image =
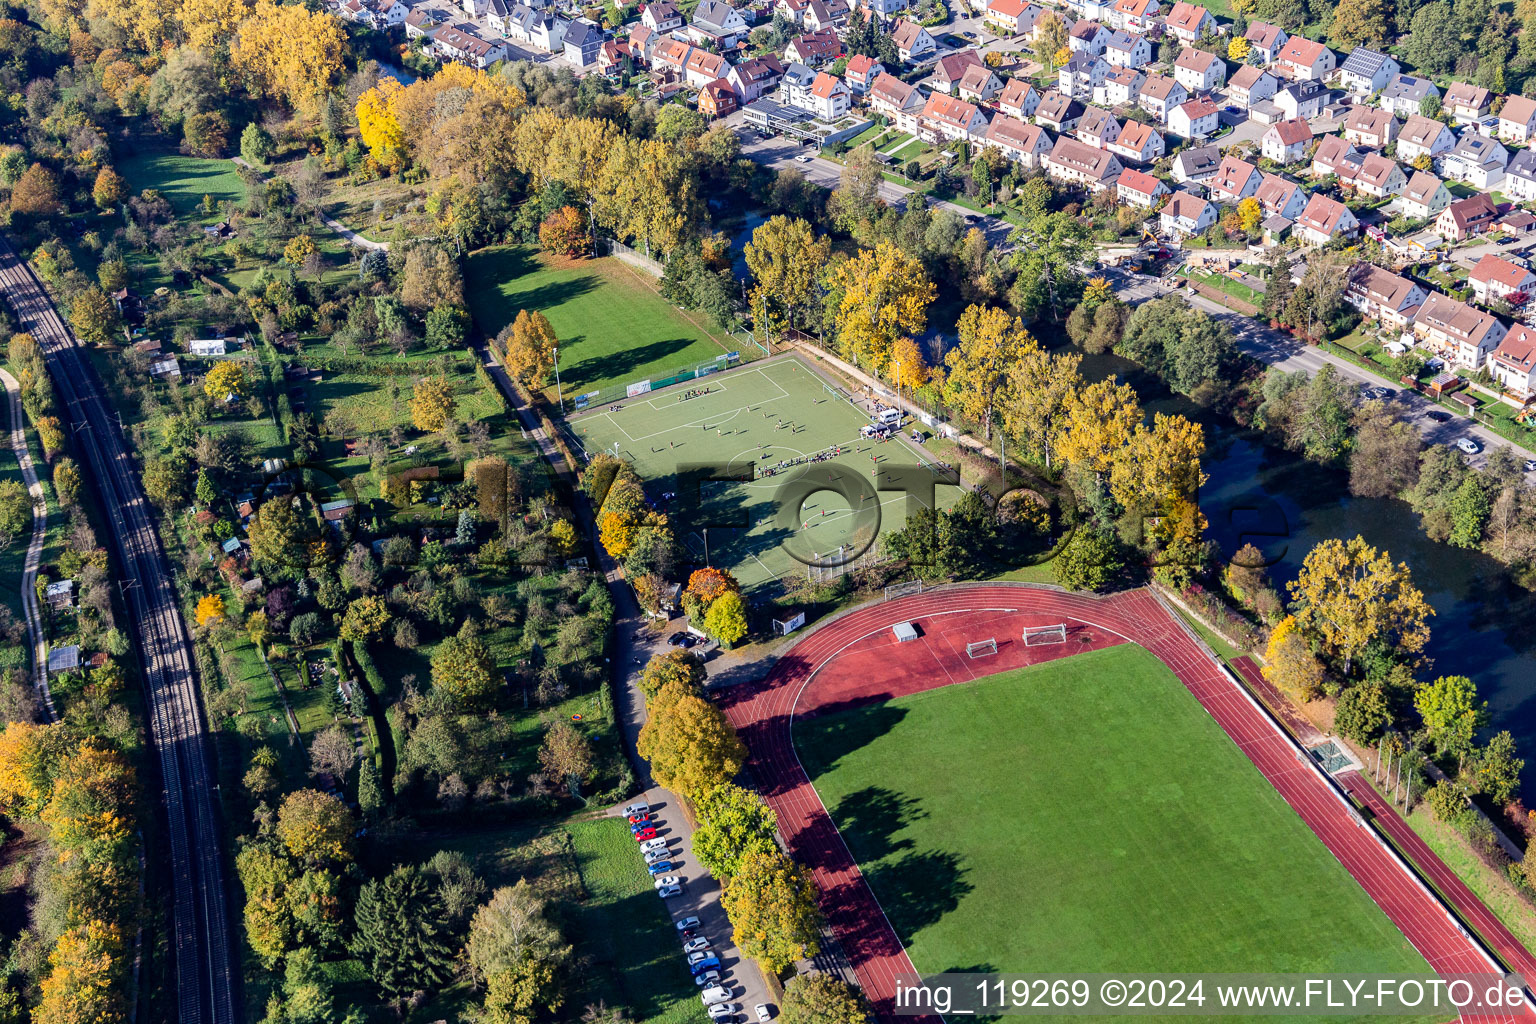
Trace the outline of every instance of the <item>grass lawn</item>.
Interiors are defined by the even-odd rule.
[[[1426,803],[1420,802],[1407,817],[1408,824],[1432,850],[1510,930],[1526,948],[1536,948],[1536,912],[1512,888],[1507,877],[1487,865],[1471,852],[1466,841],[1456,834],[1453,828],[1435,817]]]
[[[874,490],[872,457],[878,456],[884,482],[893,472],[918,470],[918,454],[901,439],[879,442],[859,439],[860,428],[869,422],[866,412],[828,390],[827,382],[798,359],[790,356],[707,377],[696,385],[711,391],[687,401],[679,401],[693,383],[625,401],[617,413],[601,408],[569,421],[589,452],[618,447],[644,480],[662,482],[653,491],[670,490],[686,496],[688,487],[671,484],[684,464],[711,466],[718,483],[703,483],[697,507],[685,499],[668,508],[676,535],[702,562],[706,554],[702,530],[709,529],[709,555],[715,565],[728,566],[747,589],[806,570],[785,546],[811,558],[862,549],[881,531],[899,528],[904,521],[908,496],[896,490]],[[763,475],[761,471],[841,444],[840,456]],[[932,492],[916,498],[946,506],[958,496],[958,489],[937,483]],[[820,485],[835,465],[843,475],[849,496]],[[747,477],[742,481],[723,481],[727,473]]]
[[[172,153],[150,153],[137,153],[123,161],[118,168],[127,180],[133,193],[149,188],[159,189],[170,202],[178,216],[197,223],[215,223],[219,216],[203,216],[199,207],[205,195],[212,195],[216,201],[242,202],[245,197],[245,187],[237,172],[236,165],[225,159],[195,158]]]
[[[1127,645],[798,723],[794,734],[800,758],[919,971],[1214,971],[1424,973],[1425,961],[1168,669],[1142,648]]]
[[[658,294],[654,280],[614,258],[571,260],[547,256],[525,247],[493,247],[471,254],[466,265],[466,294],[478,327],[486,336],[493,336],[523,309],[543,311],[560,340],[560,383],[567,397],[594,390],[617,388],[635,381],[668,376],[683,368],[692,368],[742,346],[696,314],[683,315]],[[552,402],[557,390],[552,386],[546,390]]]
[[[1264,293],[1225,275],[1217,273],[1203,272],[1191,267],[1184,267],[1180,272],[1184,277],[1206,284],[1242,301],[1255,305],[1263,305]]]

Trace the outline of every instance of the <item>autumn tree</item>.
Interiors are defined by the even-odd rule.
[[[1142,421],[1142,411],[1134,391],[1128,384],[1116,384],[1112,378],[1093,382],[1069,399],[1056,446],[1057,453],[1064,461],[1106,479],[1114,464]]]
[[[1322,694],[1325,676],[1323,666],[1310,649],[1293,616],[1286,616],[1271,630],[1262,671],[1264,678],[1292,696],[1304,701],[1314,700]]]
[[[341,638],[350,642],[367,642],[380,636],[392,616],[383,597],[375,595],[358,597],[349,604],[338,631]]]
[[[589,238],[584,219],[580,211],[570,206],[564,206],[551,213],[541,224],[539,230],[540,246],[547,251],[571,258],[577,258],[586,254]]]
[[[795,975],[785,987],[779,1017],[781,1024],[871,1024],[872,1018],[867,1004],[858,989],[829,974],[814,972]]]
[[[120,928],[100,920],[89,920],[64,931],[48,958],[49,971],[41,983],[41,998],[32,1019],[37,1024],[80,1024],[87,1021],[96,1024],[120,1024],[128,1019],[124,996],[123,959],[125,950]]]
[[[311,257],[315,256],[317,251],[313,238],[307,234],[298,234],[288,241],[284,249],[284,261],[295,267],[302,268]]]
[[[1239,202],[1236,211],[1239,217],[1241,230],[1246,233],[1253,234],[1258,230],[1264,218],[1263,208],[1256,198],[1251,196],[1243,199]],[[1233,42],[1247,42],[1239,37]]]
[[[750,302],[758,327],[765,335],[804,323],[807,313],[815,307],[819,297],[821,276],[830,258],[831,238],[818,234],[805,220],[778,215],[770,218],[754,230],[752,238],[743,248],[743,256],[753,281]]]
[[[416,428],[425,431],[440,431],[456,413],[456,400],[452,383],[444,376],[430,376],[419,380],[413,389],[409,404],[412,421]]]
[[[300,789],[288,794],[280,805],[275,832],[290,854],[306,863],[315,864],[325,861],[347,861],[351,859],[356,825],[346,807],[336,797],[311,789]]]
[[[593,754],[590,742],[570,722],[556,721],[547,730],[542,744],[538,752],[538,760],[545,773],[552,779],[562,781],[573,778],[579,783],[591,773],[593,765]]]
[[[477,704],[492,697],[501,683],[491,651],[485,642],[478,636],[457,635],[449,637],[439,644],[431,659],[431,674],[434,687],[441,689],[463,704]]]
[[[742,859],[750,853],[776,851],[777,816],[757,794],[731,783],[726,783],[708,790],[697,802],[698,825],[693,836],[693,850],[702,865],[717,879],[727,879],[736,873]]]
[[[705,607],[713,603],[716,599],[729,592],[741,593],[741,585],[730,572],[712,567],[705,567],[693,571],[689,578],[686,593],[697,597]]]
[[[778,975],[798,961],[815,956],[819,951],[822,918],[815,897],[815,889],[807,871],[776,850],[754,851],[744,856],[722,892],[721,902],[732,924],[734,941],[741,951],[759,962],[766,970]]]
[[[219,595],[213,594],[208,594],[200,598],[195,608],[194,617],[199,626],[206,627],[217,624],[225,618],[225,606],[223,598]]]
[[[359,97],[355,109],[360,139],[368,148],[373,159],[388,172],[400,171],[408,159],[405,136],[391,102],[392,98],[403,89],[400,82],[390,76],[383,76],[377,84]]]
[[[230,360],[216,362],[209,370],[204,379],[203,388],[205,394],[215,401],[222,401],[231,395],[243,398],[248,392],[248,384],[244,369],[240,363]]]
[[[1249,54],[1251,47],[1247,39],[1240,35],[1234,34],[1227,45],[1227,55],[1229,60],[1240,63],[1245,62]]]
[[[666,685],[679,685],[690,691],[700,691],[706,678],[706,671],[702,662],[688,649],[672,648],[664,652],[654,655],[643,668],[637,684],[648,702]]]
[[[1137,424],[1113,457],[1109,475],[1110,494],[1125,508],[1147,510],[1163,506],[1173,499],[1192,499],[1206,478],[1199,465],[1204,451],[1203,425],[1182,416],[1156,413],[1151,424]]]
[[[11,207],[15,212],[39,216],[51,216],[59,211],[60,197],[58,180],[54,173],[39,163],[33,163],[12,188]]]
[[[514,886],[497,889],[489,902],[480,908],[472,919],[465,951],[472,977],[486,986],[486,999],[482,1019],[488,1024],[528,1024],[537,1017],[554,1013],[564,1004],[562,977],[574,953],[548,916],[548,900],[523,879]]]
[[[745,761],[745,749],[718,707],[698,695],[687,693],[663,705],[653,700],[652,711],[640,733],[637,744],[638,753],[649,761],[657,782],[692,799],[735,776]]]
[[[856,362],[879,373],[886,371],[892,348],[899,337],[921,334],[927,326],[927,308],[937,294],[921,263],[890,242],[881,242],[874,250],[863,249],[854,257],[831,266],[826,281],[834,296],[832,315],[841,351]]]
[[[1037,347],[1020,355],[1010,367],[997,401],[1003,418],[1003,429],[1022,443],[1030,456],[1049,469],[1055,464],[1056,447],[1069,419],[1069,411],[1083,383],[1078,370],[1082,357],[1075,353],[1052,353]]]
[[[347,37],[338,18],[331,14],[313,11],[301,5],[278,4],[272,0],[258,0],[248,17],[242,20],[230,47],[230,64],[255,94],[279,100],[291,108],[311,117],[318,112],[322,98],[340,82],[349,52]]]
[[[990,441],[992,430],[992,411],[1003,383],[1011,366],[1027,353],[1038,348],[1038,343],[1025,328],[1021,319],[999,308],[972,304],[962,313],[957,324],[958,344],[945,355],[944,397],[963,414],[982,425],[985,438]]]
[[[357,762],[356,742],[351,734],[338,723],[319,732],[311,742],[309,753],[312,770],[329,774],[343,781]]]
[[[555,362],[554,356],[559,340],[546,316],[540,311],[519,310],[510,328],[504,333],[502,357],[508,373],[522,384],[537,387],[545,386]]]
[[[725,647],[729,648],[748,634],[747,606],[738,592],[727,592],[710,604],[705,614],[703,625],[706,631]]]
[[[81,340],[97,345],[104,345],[113,340],[122,327],[122,322],[114,303],[99,286],[91,285],[76,293],[70,300],[70,325]]]
[[[60,505],[67,508],[72,507],[78,502],[83,482],[79,468],[73,459],[66,456],[55,461],[52,478],[55,495]]]
[[[1288,584],[1299,629],[1320,646],[1325,655],[1340,660],[1343,674],[1348,675],[1354,661],[1374,643],[1384,644],[1387,650],[1404,656],[1422,651],[1429,638],[1428,618],[1435,613],[1413,583],[1405,563],[1393,564],[1387,552],[1379,552],[1358,536],[1348,541],[1335,538],[1322,541],[1307,554],[1297,579]]]
[[[1332,36],[1345,51],[1361,45],[1382,46],[1392,40],[1391,27],[1392,10],[1386,0],[1341,0],[1334,12],[1330,30]]]
[[[99,209],[110,210],[126,198],[128,188],[126,180],[111,167],[103,167],[98,173],[93,186],[93,200]]]

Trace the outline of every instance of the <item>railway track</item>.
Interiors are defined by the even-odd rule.
[[[209,760],[190,642],[151,512],[122,433],[86,357],[31,270],[6,241],[0,239],[0,286],[23,330],[32,333],[45,357],[65,415],[109,521],[124,595],[143,668],[151,736],[157,753],[168,836],[178,1024],[236,1024],[235,979],[215,777]]]

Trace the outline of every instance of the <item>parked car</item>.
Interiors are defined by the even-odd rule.
[[[682,919],[676,922],[676,928],[679,932],[699,927],[700,921],[698,917],[693,916]]]
[[[695,976],[694,981],[696,985],[702,988],[708,987],[716,985],[722,980],[719,970],[708,970]]]
[[[1475,441],[1466,437],[1462,437],[1453,442],[1458,449],[1467,454],[1476,454],[1481,451],[1481,446]]]
[[[634,838],[638,841],[642,842],[651,840],[657,838],[658,832],[652,827],[648,827],[639,830],[633,833]]]
[[[659,896],[664,899],[674,897],[679,895],[683,892],[681,886],[675,884],[663,887],[657,890]]]
[[[756,1019],[762,1024],[766,1024],[773,1019],[774,1015],[768,1004],[757,1004],[754,1009]]]
[[[633,825],[646,822],[650,820],[648,813],[642,812],[628,816],[629,823]]]
[[[1427,415],[1430,420],[1434,422],[1441,423],[1448,422],[1451,418],[1449,413],[1442,411],[1436,410],[1428,413]]]
[[[728,1001],[731,996],[731,992],[722,985],[704,989],[700,994],[701,1001],[707,1006]]]
[[[660,889],[667,886],[680,885],[680,878],[677,876],[663,876],[655,879],[654,884],[655,888]]]
[[[650,852],[656,850],[664,850],[667,846],[667,839],[658,837],[642,841],[640,847],[643,852]]]
[[[709,1007],[707,1012],[712,1019],[716,1021],[722,1021],[730,1017],[741,1010],[740,1004],[728,1003],[719,1003]]]
[[[697,977],[708,972],[717,972],[721,965],[719,959],[711,955],[706,959],[694,964],[690,965],[690,972]]]
[[[669,646],[688,646],[692,638],[690,634],[684,631],[677,631],[668,638],[668,642]]]
[[[687,961],[690,967],[707,960],[716,959],[716,954],[708,950],[693,951],[687,955]]]
[[[794,158],[796,162],[803,163],[808,163],[812,162],[813,157],[802,153]]]
[[[700,937],[686,942],[683,947],[685,953],[693,953],[703,951],[708,949],[710,944],[708,939],[704,937]]]
[[[1524,462],[1523,467],[1526,472],[1536,472],[1536,459],[1526,459]]]
[[[631,804],[624,808],[624,813],[626,816],[640,814],[648,814],[650,809],[648,804],[643,802],[638,802]]]
[[[666,872],[674,870],[674,865],[669,861],[663,860],[648,865],[647,871],[654,876],[662,874]]]
[[[668,852],[664,849],[652,849],[644,852],[644,859],[647,864],[652,864],[669,857]]]

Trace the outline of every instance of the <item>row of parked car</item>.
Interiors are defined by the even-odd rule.
[[[699,917],[689,916],[675,922],[690,972],[700,990],[701,999],[711,1019],[719,1024],[737,1024],[737,1016],[742,1010],[741,1005],[731,1001],[731,990],[727,987],[721,962],[707,937],[700,934],[701,924]],[[657,894],[666,900],[682,893],[682,879],[671,872],[677,869],[668,851],[668,840],[659,834],[658,827],[662,824],[647,803],[632,803],[623,810],[645,860],[648,872],[654,877]],[[757,1024],[769,1024],[774,1016],[768,1004],[759,1004],[754,1008]]]

